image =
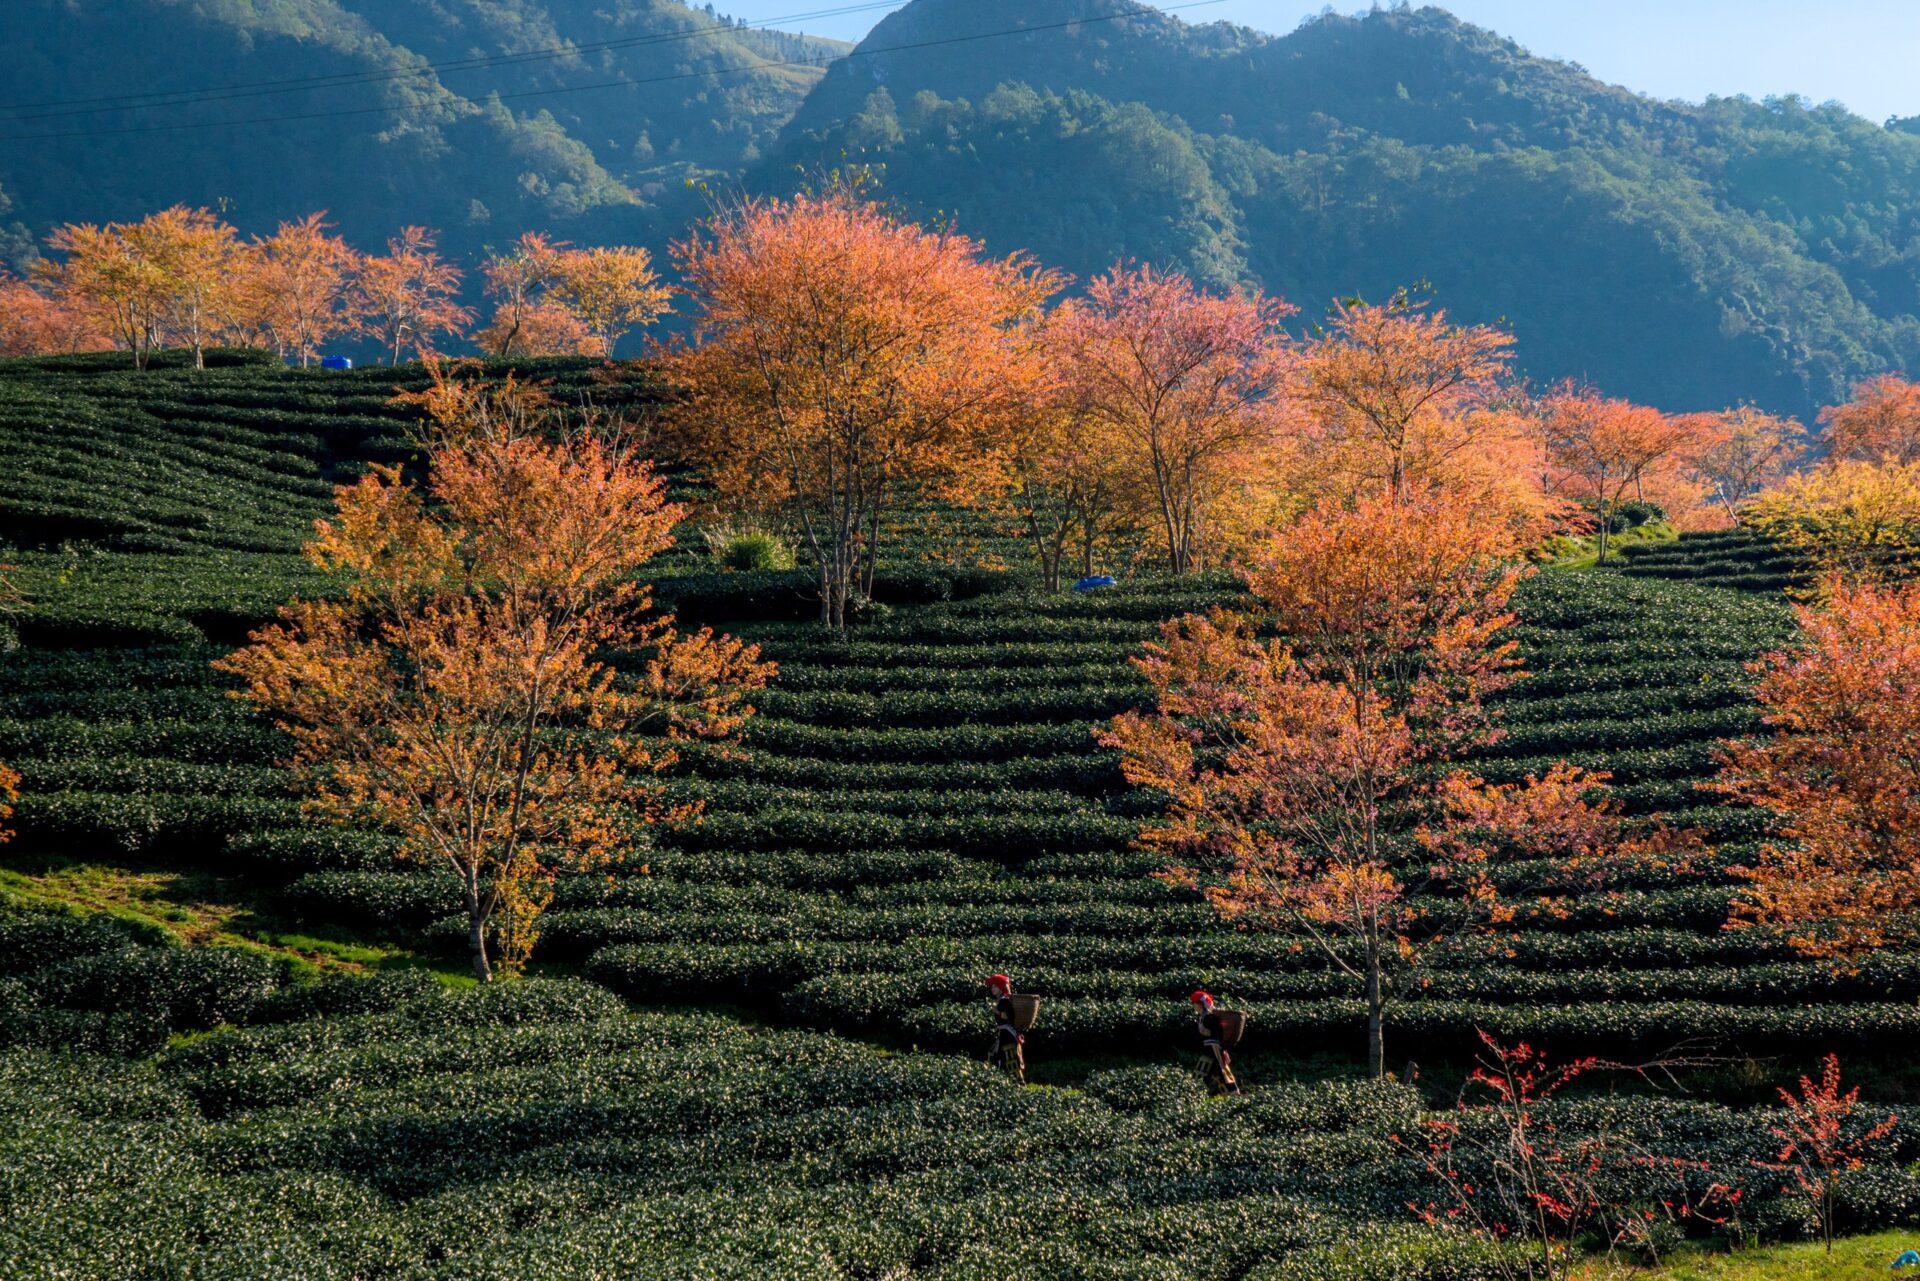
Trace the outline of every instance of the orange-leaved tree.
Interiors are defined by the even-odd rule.
[[[1175,620],[1136,662],[1155,694],[1152,709],[1120,714],[1099,736],[1120,752],[1128,781],[1166,793],[1167,813],[1142,827],[1141,844],[1166,854],[1174,882],[1199,887],[1221,915],[1240,924],[1298,934],[1359,986],[1367,1008],[1369,1068],[1383,1075],[1385,1013],[1427,952],[1463,920],[1490,926],[1510,918],[1488,876],[1489,861],[1504,853],[1546,856],[1626,839],[1616,810],[1589,801],[1605,780],[1555,771],[1544,779],[1494,789],[1451,764],[1498,734],[1484,700],[1520,674],[1508,605],[1522,576],[1512,532],[1436,490],[1364,498],[1350,508],[1326,502],[1257,549],[1243,569],[1253,606]]]
[[[992,484],[989,438],[998,422],[1024,408],[1040,378],[1032,331],[1039,308],[1059,282],[1019,256],[994,261],[971,237],[903,222],[847,185],[782,200],[744,200],[716,212],[702,232],[674,246],[674,256],[698,306],[692,343],[670,354],[665,370],[684,392],[676,416],[680,448],[703,465],[724,504],[772,512],[798,530],[817,570],[822,623],[839,627],[864,577],[870,583],[882,515],[908,486],[944,487],[953,498],[979,498]]]
[[[23,778],[17,771],[0,763],[0,845],[11,841],[14,835],[13,829],[8,825],[14,813],[14,806],[19,798],[19,788]]]
[[[309,365],[329,339],[358,330],[360,318],[355,311],[354,281],[362,257],[338,237],[331,235],[323,212],[297,220],[281,223],[271,236],[254,239],[243,256],[231,303],[230,328],[248,341],[264,341],[284,357],[297,356],[303,367]]]
[[[1138,528],[1151,506],[1148,481],[1128,467],[1111,426],[1085,409],[1067,389],[1055,382],[1035,398],[1029,410],[1010,419],[996,451],[1005,471],[1006,504],[1033,547],[1046,590],[1059,590],[1070,544],[1078,542],[1080,572],[1092,575],[1098,553],[1108,548],[1118,534]]]
[[[1502,414],[1484,413],[1508,370],[1513,337],[1497,328],[1457,325],[1403,289],[1382,305],[1353,300],[1338,302],[1304,352],[1298,393],[1318,435],[1311,456],[1313,469],[1327,474],[1322,485],[1342,494],[1385,492],[1395,497],[1460,480],[1458,473],[1477,471],[1481,456],[1492,449],[1511,421]]]
[[[1559,490],[1585,505],[1597,519],[1597,561],[1606,562],[1612,529],[1620,506],[1631,495],[1639,496],[1655,467],[1676,461],[1690,437],[1685,423],[1654,409],[1565,384],[1540,401],[1541,429],[1551,465],[1560,476]]]
[[[354,282],[353,310],[359,316],[362,329],[380,342],[395,367],[408,347],[424,355],[432,350],[432,339],[437,333],[457,337],[473,319],[473,311],[457,302],[463,272],[436,252],[437,232],[420,226],[408,226],[388,242],[386,255],[364,257]]]
[[[668,310],[673,290],[661,282],[644,247],[609,246],[561,252],[549,302],[565,306],[591,335],[601,357],[610,360],[620,339],[635,327],[649,325]]]
[[[1284,438],[1291,353],[1279,322],[1294,309],[1283,302],[1253,294],[1210,295],[1178,273],[1121,264],[1090,283],[1084,296],[1057,307],[1046,326],[1046,352],[1076,417],[1101,432],[1121,465],[1149,495],[1170,573],[1183,574],[1196,569],[1213,511],[1236,489],[1274,479],[1273,454]]]
[[[1759,1169],[1793,1176],[1794,1188],[1782,1187],[1782,1194],[1796,1192],[1807,1201],[1816,1232],[1830,1256],[1833,1248],[1837,1191],[1842,1176],[1864,1168],[1866,1152],[1890,1138],[1899,1118],[1890,1115],[1873,1122],[1853,1117],[1859,1100],[1859,1086],[1843,1092],[1839,1056],[1829,1053],[1823,1061],[1819,1082],[1802,1075],[1797,1093],[1781,1087],[1776,1090],[1783,1106],[1781,1123],[1768,1128],[1781,1145],[1773,1159],[1752,1162]]]
[[[1748,404],[1719,412],[1684,415],[1677,421],[1687,438],[1683,451],[1685,465],[1711,487],[1713,495],[1729,516],[1735,516],[1762,491],[1789,476],[1806,452],[1806,432],[1797,420],[1769,414]]]
[[[15,357],[112,350],[113,344],[96,309],[89,302],[69,296],[56,296],[44,288],[0,273],[0,356]]]
[[[674,763],[673,737],[727,738],[753,710],[745,699],[774,672],[754,647],[707,631],[687,635],[649,612],[650,596],[635,574],[669,543],[682,509],[666,500],[663,481],[622,432],[566,424],[538,390],[512,381],[493,387],[435,367],[434,386],[416,398],[429,414],[430,479],[424,493],[387,466],[338,491],[336,515],[319,523],[308,557],[343,583],[338,597],[292,603],[246,647],[215,665],[245,682],[236,695],[273,714],[294,740],[293,759],[319,811],[340,820],[366,819],[400,834],[406,856],[444,864],[459,879],[474,973],[483,980],[525,962],[555,875],[615,860],[644,826],[690,813],[662,799],[657,775]]]
[[[207,210],[177,206],[152,215],[140,225],[141,234],[162,267],[164,281],[164,322],[167,333],[193,350],[196,368],[205,368],[204,348],[218,332],[224,302],[233,286],[233,278],[241,252],[236,230]]]
[[[483,351],[493,356],[551,356],[587,354],[594,340],[584,320],[567,303],[553,296],[563,265],[572,250],[566,241],[557,242],[541,232],[526,232],[506,252],[492,254],[482,266],[486,294],[496,302],[491,323],[474,338]]]
[[[64,257],[41,264],[41,279],[70,314],[95,317],[134,358],[136,367],[145,369],[153,350],[177,339],[194,349],[197,367],[204,367],[203,350],[214,329],[220,301],[231,285],[237,248],[234,229],[206,210],[174,206],[134,223],[64,225],[49,237],[49,246]]]
[[[1758,660],[1756,692],[1770,734],[1722,744],[1720,776],[1704,786],[1772,812],[1778,825],[1754,864],[1742,872],[1747,881],[1733,908],[1731,925],[1782,930],[1797,949],[1817,957],[1856,957],[1891,943],[1913,941],[1920,904],[1920,583],[1890,586],[1841,582],[1820,603],[1800,606],[1800,642]]]
[[[71,315],[97,317],[122,345],[133,353],[137,368],[145,368],[153,350],[175,340],[193,349],[197,368],[204,368],[204,348],[217,331],[225,302],[233,288],[240,248],[235,230],[207,210],[173,206],[132,224],[70,225],[57,229],[48,242],[65,259],[42,264],[42,278]]]
[[[1920,463],[1920,384],[1893,374],[1882,374],[1857,384],[1848,403],[1823,409],[1818,417],[1829,453],[1834,458],[1867,461],[1889,461],[1902,464]]]

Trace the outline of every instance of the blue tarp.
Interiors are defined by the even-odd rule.
[[[353,366],[352,360],[348,357],[333,355],[322,357],[320,363],[322,368],[329,370],[351,370]]]
[[[1110,575],[1096,575],[1083,578],[1075,583],[1073,590],[1077,592],[1085,592],[1115,586],[1115,579]]]

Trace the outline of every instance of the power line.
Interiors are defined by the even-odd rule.
[[[671,32],[657,32],[584,44],[570,44],[520,52],[423,63],[407,67],[258,82],[14,105],[0,108],[20,121],[190,105],[206,102],[380,82],[438,73],[479,70],[700,38],[739,28],[718,25]],[[767,19],[747,25],[752,29],[777,29],[777,25],[898,7],[899,0],[866,0],[866,2]]]
[[[828,66],[862,57],[947,46],[1042,31],[1066,29],[1138,16],[1156,11],[1144,5],[1138,9],[1050,23],[914,42],[871,49],[863,46],[823,62],[806,59],[771,59],[737,67],[713,68],[639,79],[623,78],[591,83],[487,96],[489,101],[515,101],[611,88],[638,87],[786,67],[811,67]],[[7,135],[0,141],[27,142],[173,132],[210,128],[263,125],[415,111],[441,103],[378,106],[215,121],[194,121],[107,129]],[[1162,6],[1159,12],[1176,12],[1221,4],[1225,0],[1188,0],[1184,3]]]

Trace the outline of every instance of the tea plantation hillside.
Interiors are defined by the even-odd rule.
[[[1422,1168],[1392,1138],[1418,1124],[1424,1104],[1409,1086],[1358,1082],[1276,1085],[1225,1103],[1205,1101],[1191,1075],[1168,1068],[1118,1068],[1090,1075],[1081,1090],[1013,1089],[991,1068],[953,1055],[888,1055],[850,1038],[749,1027],[724,1018],[631,1011],[590,983],[539,979],[450,994],[417,975],[256,992],[219,1015],[245,1024],[135,1059],[72,1052],[46,1026],[37,1045],[0,1050],[0,1255],[9,1279],[187,1277],[221,1281],[509,1281],[527,1277],[838,1281],[878,1278],[1083,1278],[1107,1281],[1437,1281],[1492,1276],[1484,1246],[1412,1224],[1405,1204],[1433,1194]],[[1651,1145],[1685,1142],[1688,1195],[1743,1176],[1773,1117],[1685,1099],[1593,1099],[1556,1103],[1542,1119],[1583,1133],[1607,1127]],[[9,994],[72,990],[75,972],[137,974],[154,953],[100,925],[0,919]],[[1848,1223],[1889,1222],[1920,1207],[1920,1180],[1878,1160],[1850,1176],[1840,1205]],[[1791,1231],[1796,1208],[1763,1186],[1742,1209],[1745,1227]],[[1649,1201],[1678,1194],[1673,1178],[1638,1167],[1611,1193]]]
[[[1399,1136],[1452,1091],[1345,1081],[1362,1045],[1355,996],[1319,958],[1219,924],[1129,845],[1155,798],[1128,790],[1092,727],[1145,693],[1127,660],[1161,620],[1229,597],[1226,579],[1137,576],[1086,596],[1044,594],[993,521],[928,507],[895,523],[870,604],[843,638],[810,623],[805,571],[723,573],[694,529],[658,563],[659,594],[683,615],[751,636],[782,664],[739,753],[694,749],[675,787],[707,810],[607,875],[562,880],[528,981],[458,991],[462,941],[446,879],[397,862],[382,834],[308,825],[276,762],[285,744],[226,693],[210,664],[290,594],[328,590],[296,552],[337,482],[410,455],[407,418],[390,400],[418,371],[303,372],[224,355],[212,370],[124,371],[113,357],[0,363],[0,528],[19,590],[0,667],[0,758],[24,774],[16,837],[0,856],[0,1275],[11,1278],[673,1278],[1469,1279],[1498,1274],[1471,1240],[1421,1228],[1407,1207],[1443,1195]],[[1716,739],[1755,725],[1742,664],[1788,635],[1787,566],[1735,534],[1648,549],[1616,571],[1544,571],[1523,588],[1517,635],[1534,675],[1502,701],[1507,735],[1477,763],[1490,779],[1517,779],[1562,757],[1612,771],[1631,809],[1709,831],[1718,847],[1704,876],[1659,875],[1522,917],[1512,935],[1449,962],[1392,1019],[1387,1047],[1403,1081],[1457,1082],[1478,1027],[1567,1054],[1657,1052],[1689,1039],[1725,1056],[1724,1099],[1585,1096],[1550,1109],[1568,1133],[1625,1133],[1646,1150],[1683,1149],[1685,1167],[1630,1166],[1621,1196],[1652,1204],[1740,1180],[1773,1151],[1765,1086],[1828,1048],[1891,1090],[1920,1021],[1920,957],[1885,953],[1853,973],[1801,962],[1757,934],[1724,932],[1729,876],[1761,832],[1754,813],[1709,805],[1696,790]],[[1200,984],[1252,1013],[1243,1099],[1205,1101],[1177,1046],[1185,992]],[[1047,1001],[1029,1048],[1039,1089],[1017,1090],[981,1064],[980,976],[1005,968]],[[1848,1228],[1907,1222],[1920,1213],[1920,1183],[1896,1143],[1850,1178],[1840,1204]],[[562,361],[532,370],[566,399],[636,409],[647,385]],[[1768,1182],[1752,1186],[1738,1230],[1793,1235],[1802,1219]],[[1510,899],[1546,884],[1544,866],[1502,870]]]
[[[690,535],[660,564],[661,593],[684,612],[759,639],[783,665],[740,754],[695,750],[680,788],[707,812],[610,876],[563,880],[538,953],[642,1004],[722,1002],[772,1020],[909,1046],[976,1049],[979,975],[1005,968],[1050,1002],[1032,1051],[1041,1076],[1068,1055],[1167,1060],[1192,986],[1219,990],[1255,1014],[1250,1051],[1351,1053],[1360,1010],[1351,987],[1318,958],[1270,938],[1222,928],[1194,898],[1160,884],[1130,838],[1154,799],[1129,792],[1091,727],[1143,697],[1127,659],[1162,619],[1224,598],[1226,581],[1137,578],[1099,594],[1049,596],[1027,584],[1016,546],[984,524],[899,527],[871,609],[843,640],[806,623],[805,574],[719,574]],[[294,552],[335,483],[371,461],[405,457],[405,425],[388,370],[337,375],[252,365],[135,374],[86,359],[13,364],[0,382],[1,514],[30,604],[17,621],[22,646],[0,665],[0,756],[26,775],[10,863],[40,899],[61,897],[53,870],[91,864],[208,878],[243,935],[249,919],[305,936],[457,957],[453,886],[434,869],[396,865],[381,835],[305,825],[275,761],[277,735],[231,699],[208,664],[292,591],[324,589]],[[1446,964],[1396,1018],[1390,1052],[1401,1059],[1447,1058],[1470,1045],[1476,1027],[1572,1048],[1655,1047],[1708,1035],[1729,1052],[1869,1051],[1920,1029],[1920,958],[1886,954],[1848,975],[1800,961],[1763,935],[1722,931],[1732,884],[1715,870],[1691,879],[1663,873],[1521,919],[1516,934]],[[1741,861],[1760,832],[1757,814],[1719,807],[1696,791],[1716,739],[1754,727],[1742,665],[1786,636],[1788,613],[1778,593],[1745,590],[1791,579],[1766,548],[1736,536],[1700,536],[1637,554],[1616,572],[1543,572],[1523,589],[1519,638],[1533,676],[1504,700],[1506,735],[1477,765],[1492,780],[1518,779],[1560,758],[1611,771],[1628,806],[1711,834],[1716,869]],[[645,395],[564,362],[541,370],[561,396],[610,402]],[[1015,569],[954,569],[930,559],[942,538]],[[1502,892],[1529,900],[1547,868],[1505,869]]]

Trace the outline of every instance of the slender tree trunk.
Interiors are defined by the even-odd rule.
[[[1382,984],[1380,947],[1377,938],[1370,937],[1367,946],[1366,997],[1368,1012],[1368,1051],[1370,1076],[1377,1080],[1385,1077],[1384,1026],[1384,996]]]
[[[877,566],[877,550],[880,539],[881,504],[875,501],[868,525],[868,535],[862,548],[863,558],[860,590],[868,599],[872,599]]]
[[[466,889],[466,903],[469,920],[468,938],[471,963],[476,978],[482,983],[490,983],[493,976],[487,952],[485,933],[486,923],[477,882],[470,881]]]

